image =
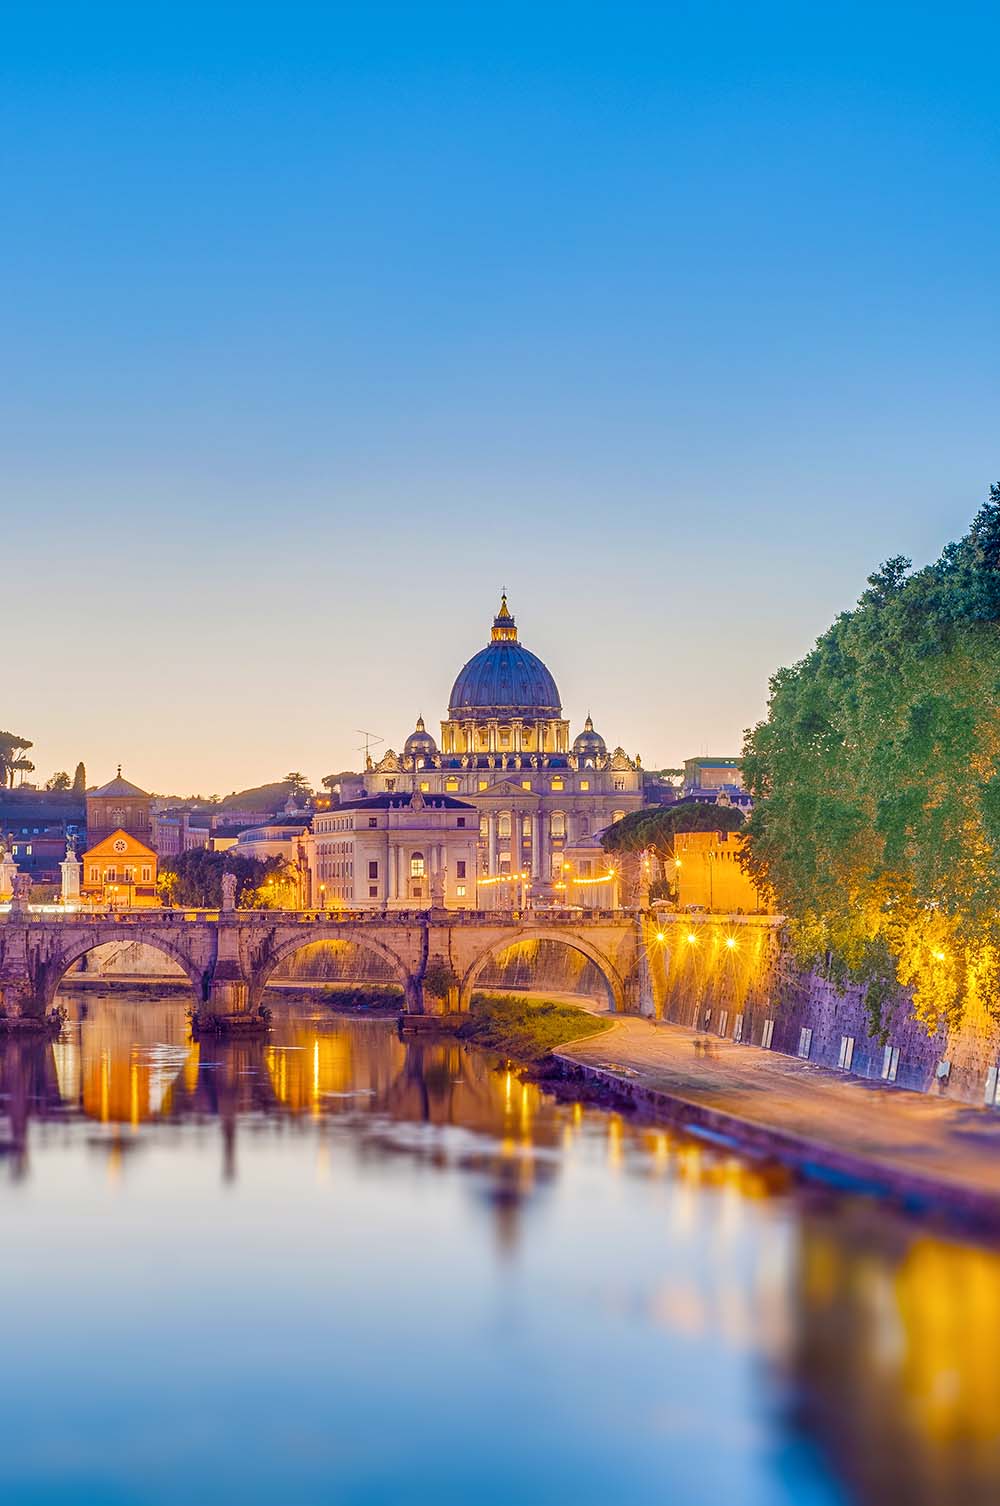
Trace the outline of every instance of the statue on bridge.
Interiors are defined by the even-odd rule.
[[[236,874],[226,870],[221,876],[222,906],[223,911],[233,911],[235,907],[236,895],[238,880]]]

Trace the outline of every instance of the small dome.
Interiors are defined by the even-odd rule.
[[[596,732],[591,718],[588,713],[582,732],[575,739],[573,745],[573,752],[579,757],[602,755],[606,753],[606,745],[604,739]]]
[[[433,736],[427,732],[422,716],[418,716],[415,730],[407,738],[404,745],[404,756],[431,757],[435,756],[438,750]]]
[[[552,676],[544,664],[518,642],[516,624],[508,609],[505,594],[493,626],[490,643],[466,664],[455,681],[449,703],[449,715],[453,720],[473,716],[495,716],[561,717],[561,705],[558,690]]]

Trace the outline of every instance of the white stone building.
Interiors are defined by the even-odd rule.
[[[369,797],[420,792],[428,801],[444,795],[471,804],[477,812],[480,906],[507,906],[518,903],[516,875],[526,872],[534,898],[556,900],[552,882],[561,880],[563,850],[644,805],[641,760],[629,758],[620,746],[611,753],[588,715],[582,730],[572,742],[555,681],[546,666],[518,642],[517,628],[504,595],[487,645],[465,664],[454,683],[438,746],[420,717],[399,755],[391,748],[376,765],[369,761],[362,784]]]
[[[474,806],[450,796],[425,794],[420,791],[390,791],[348,802],[313,816],[312,832],[305,840],[311,906],[322,908],[429,909],[432,905],[455,909],[476,908],[478,817]]]

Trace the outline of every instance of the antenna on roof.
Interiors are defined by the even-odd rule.
[[[370,748],[383,743],[384,739],[377,735],[364,729],[355,729],[358,734],[363,736],[365,740],[364,745],[358,750],[363,752],[365,757],[365,766],[368,767],[370,759]]]

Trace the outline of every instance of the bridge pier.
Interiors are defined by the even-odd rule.
[[[252,1009],[250,981],[244,971],[239,945],[239,934],[234,913],[225,909],[220,913],[216,933],[216,955],[210,971],[206,977],[205,998],[192,1015],[192,1029],[195,1034],[266,1034],[268,1030],[268,1015],[262,1008]]]
[[[0,1030],[46,1030],[51,1023],[46,1016],[44,1002],[37,987],[28,959],[28,925],[8,921],[3,937],[2,958],[0,962]]]

